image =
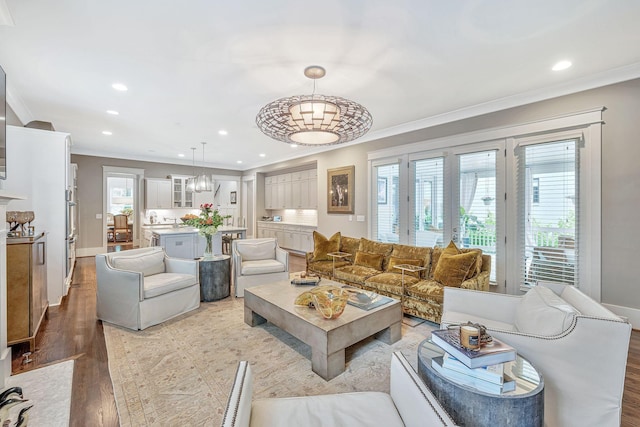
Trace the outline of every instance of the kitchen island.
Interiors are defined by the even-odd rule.
[[[204,236],[199,235],[198,229],[190,226],[180,226],[176,227],[152,229],[152,234],[151,245],[163,247],[168,256],[172,257],[190,259],[199,258],[203,256],[206,245],[206,240]],[[246,238],[246,228],[230,226],[221,226],[213,237],[213,247],[214,255],[222,255],[222,234],[238,234],[242,239]]]

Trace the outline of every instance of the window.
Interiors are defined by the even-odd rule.
[[[578,187],[579,178],[578,145],[577,139],[521,146],[516,151],[518,170],[519,211],[522,215],[519,223],[521,282],[528,286],[533,285],[540,281],[565,283],[575,285],[577,280],[576,269],[578,261],[578,252],[579,226],[576,214],[579,206]],[[545,196],[542,202],[539,197],[539,191],[544,191]]]
[[[593,110],[522,124],[486,130],[382,149],[368,154],[371,170],[371,221],[370,237],[377,240],[427,246],[448,244],[450,239],[464,247],[478,247],[491,256],[491,282],[513,295],[539,282],[557,282],[573,284],[599,302],[601,289],[600,247],[601,175],[601,137],[602,107]],[[383,204],[385,194],[378,192],[384,180],[378,178],[387,178],[387,203]]]

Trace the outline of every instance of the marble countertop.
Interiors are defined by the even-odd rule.
[[[264,221],[258,220],[260,221],[256,221],[260,224],[269,225],[276,225],[295,226],[304,227],[317,228],[317,225],[305,224],[291,222],[287,222],[279,221],[278,222],[272,221]]]
[[[162,235],[179,234],[185,234],[198,233],[198,229],[194,227],[182,226],[175,228],[171,226],[170,228],[166,228],[154,229],[152,230],[154,234]],[[218,228],[218,232],[237,232],[246,231],[246,228],[240,227],[226,226],[222,226]]]

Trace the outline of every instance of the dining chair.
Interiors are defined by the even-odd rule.
[[[126,242],[130,241],[130,230],[128,224],[128,216],[120,214],[118,215],[114,215],[114,226],[113,235],[114,243],[117,239],[118,233],[125,233],[126,237]]]

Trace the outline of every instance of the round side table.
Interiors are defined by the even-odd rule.
[[[209,260],[199,259],[199,276],[201,301],[207,302],[219,300],[230,296],[230,255],[218,255],[213,259]]]
[[[418,374],[452,418],[459,426],[490,427],[498,425],[516,425],[520,427],[542,427],[544,420],[544,383],[542,377],[534,367],[525,359],[518,354],[516,361],[505,363],[504,372],[516,381],[516,391],[500,394],[492,394],[483,392],[471,387],[459,384],[439,374],[432,366],[432,359],[443,355],[444,351],[440,347],[426,339],[418,347]]]

